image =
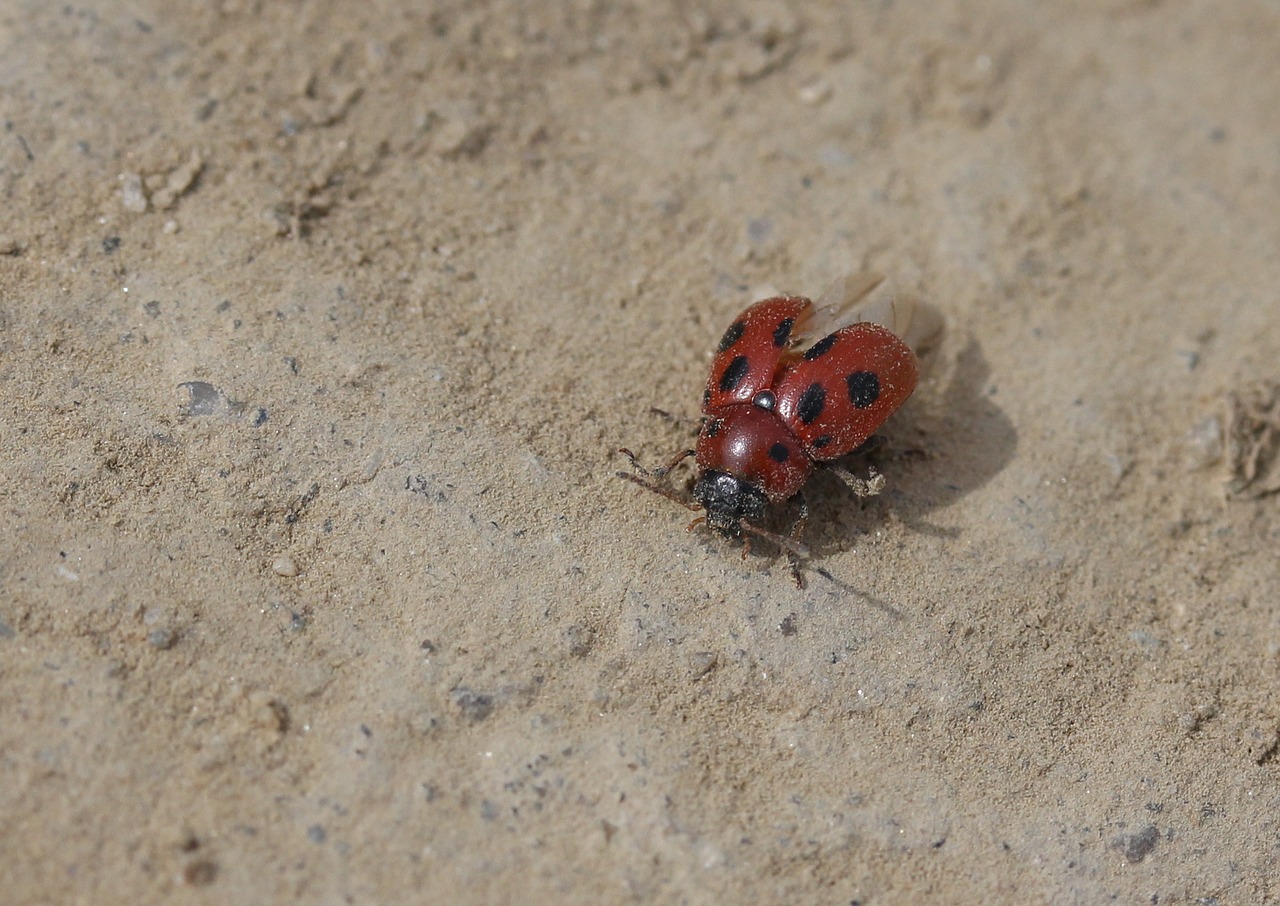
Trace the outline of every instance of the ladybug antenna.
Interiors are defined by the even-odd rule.
[[[808,547],[798,540],[772,532],[744,521],[738,523],[744,531],[769,541],[789,554],[801,559],[807,559],[811,556]]]
[[[809,549],[796,537],[783,536],[766,530],[741,520],[740,525],[743,531],[765,539],[778,546],[786,556],[792,576],[798,588],[803,589],[805,585],[801,565],[810,558]],[[749,548],[749,537],[743,538]]]

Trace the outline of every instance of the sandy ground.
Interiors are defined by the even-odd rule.
[[[1271,903],[1280,901],[1280,500],[1274,455],[1280,351],[1280,7],[1260,0],[916,3],[604,2],[6,2],[0,8],[0,457],[0,874],[6,903],[304,902]],[[885,429],[887,493],[862,507],[834,479],[815,480],[810,586],[799,592],[776,556],[682,529],[690,514],[615,477],[621,444],[655,464],[690,439],[649,407],[695,417],[712,346],[740,308],[775,289],[816,294],[839,275],[866,267],[887,272],[942,311],[947,328],[918,392]]]

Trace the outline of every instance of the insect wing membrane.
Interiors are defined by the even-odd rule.
[[[824,337],[847,325],[864,321],[878,324],[898,336],[918,355],[926,351],[941,332],[942,324],[940,313],[920,301],[912,294],[900,291],[892,282],[873,272],[866,272],[839,279],[817,299],[810,339]]]

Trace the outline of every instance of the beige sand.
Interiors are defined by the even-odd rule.
[[[310,902],[1262,903],[1280,901],[1280,500],[1271,489],[1275,409],[1263,382],[1280,377],[1280,8],[1260,2],[707,3],[370,1],[60,4],[13,0],[0,7],[0,404],[0,876],[4,903]],[[615,478],[620,444],[657,463],[689,438],[649,407],[695,416],[712,345],[740,308],[774,288],[812,293],[862,267],[888,272],[944,311],[947,329],[925,382],[885,432],[888,492],[862,508],[833,480],[815,481],[811,585],[798,592],[778,559],[682,529],[690,514]]]

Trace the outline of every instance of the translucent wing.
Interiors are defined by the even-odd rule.
[[[813,344],[800,358],[785,366],[775,383],[776,411],[815,460],[834,460],[857,447],[871,436],[912,393],[918,381],[918,364],[915,354],[897,335],[877,323],[863,322],[846,325]]]
[[[716,351],[704,396],[704,411],[710,411],[733,403],[750,402],[755,394],[772,386],[780,364],[796,343],[796,338],[807,331],[814,312],[813,302],[802,296],[777,296],[757,303],[745,310],[725,332]]]
[[[940,333],[942,324],[939,314],[912,295],[900,291],[881,275],[873,272],[864,272],[839,279],[817,299],[815,315],[811,323],[811,339],[827,336],[844,326],[859,322],[870,322],[884,327],[900,338],[917,354],[922,353]]]

